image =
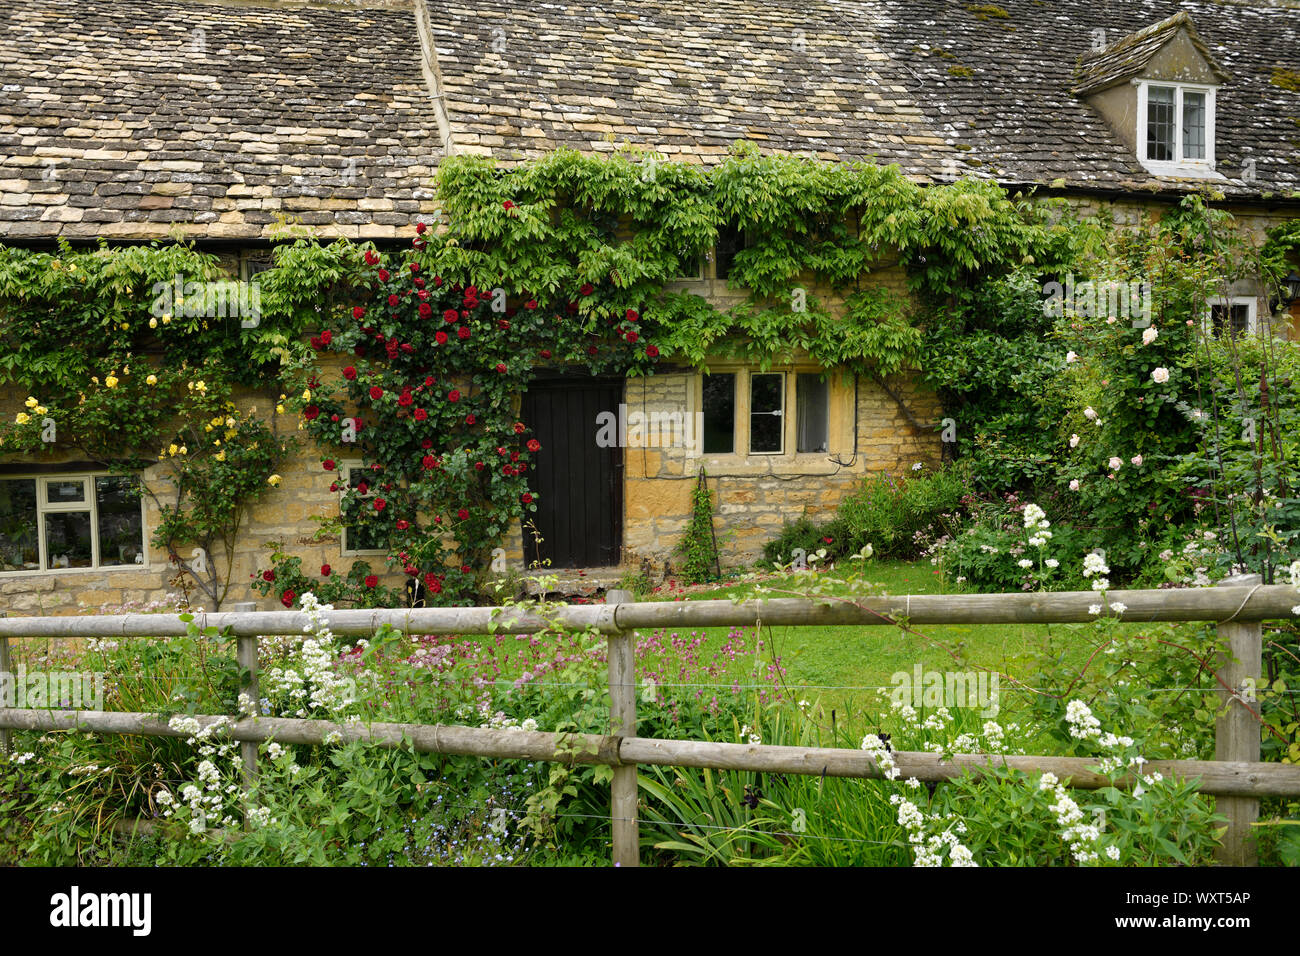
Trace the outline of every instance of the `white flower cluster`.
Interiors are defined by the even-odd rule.
[[[1083,574],[1085,578],[1096,576],[1092,583],[1092,589],[1096,591],[1106,591],[1109,587],[1109,581],[1104,575],[1108,574],[1110,570],[1103,556],[1095,551],[1084,556],[1083,565]]]
[[[898,822],[908,833],[908,839],[914,854],[914,867],[942,867],[943,861],[942,848],[947,845],[949,865],[953,867],[978,867],[969,848],[960,842],[959,835],[966,833],[966,825],[959,820],[952,824],[952,817],[942,818],[935,814],[925,814],[914,804],[897,793],[890,796],[890,802],[898,807]],[[927,826],[936,826],[946,824],[941,831],[926,836]]]
[[[1027,503],[1023,511],[1024,528],[1031,533],[1027,541],[1031,546],[1040,548],[1044,547],[1053,536],[1050,530],[1050,524],[1043,509],[1034,503]],[[1031,562],[1022,560],[1019,565],[1023,568],[1030,566]]]
[[[187,815],[189,832],[195,836],[204,836],[210,823],[231,827],[238,825],[238,805],[241,789],[238,781],[243,767],[237,744],[231,740],[218,740],[224,730],[234,726],[235,721],[228,717],[220,717],[204,728],[195,717],[176,715],[169,719],[169,728],[188,735],[187,743],[198,748],[201,759],[197,768],[198,784],[187,783],[180,790],[181,803],[177,803],[173,794],[165,789],[156,794],[156,802],[164,808],[163,817],[170,818],[180,809]],[[269,810],[258,814],[255,807],[249,811],[253,822],[264,818],[271,823],[277,822],[269,817]],[[222,765],[228,768],[223,776]]]
[[[862,741],[861,748],[866,751],[886,779],[897,779],[901,772],[896,766],[892,754],[878,735],[874,734],[867,734]]]
[[[1100,723],[1092,713],[1087,704],[1079,700],[1072,700],[1067,704],[1066,715],[1071,737],[1078,739],[1098,738],[1101,734]]]
[[[301,607],[309,620],[303,631],[310,636],[303,638],[299,647],[289,649],[290,665],[270,667],[264,671],[263,682],[269,697],[280,702],[293,716],[305,718],[320,710],[331,716],[339,716],[357,701],[355,681],[340,676],[336,668],[338,653],[334,636],[323,613],[334,610],[331,605],[321,604],[311,591],[300,596]]]
[[[1300,592],[1300,559],[1291,564],[1288,570],[1291,582]],[[1300,604],[1291,608],[1291,613],[1300,617]]]
[[[761,735],[752,728],[747,725],[743,725],[740,730],[741,743],[747,740],[750,744],[757,745],[762,743]]]

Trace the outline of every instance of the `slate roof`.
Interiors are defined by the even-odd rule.
[[[1140,74],[1145,70],[1153,57],[1163,46],[1183,31],[1221,82],[1228,80],[1229,76],[1217,63],[1196,32],[1194,24],[1186,12],[1181,10],[1172,16],[1155,24],[1111,42],[1099,50],[1082,54],[1074,92],[1082,96],[1101,91]]]
[[[380,237],[393,234],[430,207],[439,138],[409,2],[317,5],[193,0],[39,0],[0,8],[0,234],[13,239],[53,235],[133,238],[165,235],[176,223],[192,234],[220,238],[262,237],[282,212],[329,233]]]
[[[1228,75],[1217,97],[1218,188],[1242,200],[1300,191],[1300,93],[1294,90],[1300,41],[1300,3],[1294,0],[794,0],[567,0],[41,0],[0,10],[0,238],[157,237],[176,225],[198,236],[234,239],[265,238],[279,214],[296,216],[325,233],[382,238],[433,211],[432,179],[443,151],[492,153],[508,163],[562,146],[607,153],[623,141],[703,164],[717,162],[741,138],[772,151],[811,153],[823,159],[892,161],[920,182],[973,173],[1013,185],[1034,183],[1141,193],[1201,186],[1152,177],[1076,88],[1130,71],[1170,27],[1147,29],[1185,12],[1211,59]],[[1105,30],[1113,56],[1092,54],[1096,30]]]

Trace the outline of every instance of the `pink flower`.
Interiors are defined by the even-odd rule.
[[[1069,483],[1069,490],[1074,491],[1078,491],[1080,487],[1080,483],[1076,478]]]
[[[1137,466],[1141,466],[1144,460],[1142,454],[1134,455],[1130,460],[1132,465]]]
[[[1108,465],[1112,471],[1118,471],[1122,466],[1122,460],[1117,456],[1109,458]]]

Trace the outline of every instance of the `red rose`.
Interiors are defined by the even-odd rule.
[[[446,333],[442,331],[435,332],[435,340],[439,345],[443,345],[447,343],[448,337]]]
[[[329,564],[325,564],[321,566],[320,572],[323,577],[329,577],[331,573],[331,568]]]
[[[443,312],[444,321],[449,324],[456,322],[459,318],[459,312],[454,309],[448,309]]]
[[[599,351],[598,347],[594,345],[588,347],[588,353],[593,357],[597,355]]]
[[[419,222],[415,227],[418,234],[422,234],[426,231],[427,227],[425,223]]]
[[[432,307],[426,302],[421,302],[418,308],[419,315],[423,318],[429,318],[432,313]]]
[[[469,513],[467,509],[462,508],[457,511],[457,517],[461,520],[467,520],[469,516]]]
[[[507,464],[508,465],[503,465],[501,471],[504,476],[509,477],[513,475],[513,470],[511,466]]]
[[[427,589],[432,593],[440,593],[442,587],[441,582],[437,576],[431,572],[425,575],[425,584]]]
[[[297,596],[295,592],[291,589],[287,589],[281,596],[281,603],[287,608],[291,608]]]
[[[384,269],[379,269],[378,276],[381,281],[386,282],[390,280],[391,276],[389,272]],[[358,315],[357,318],[361,318]]]
[[[509,330],[510,326],[510,321],[503,319],[498,320],[498,328],[503,331]]]
[[[398,306],[400,299],[398,295],[394,294],[389,294],[387,301],[389,306],[394,307]]]
[[[366,495],[369,489],[369,485],[364,481],[358,482],[357,489],[358,493],[362,495]]]
[[[580,294],[585,297],[591,295],[594,291],[594,286],[589,283],[584,283],[580,289]]]
[[[525,492],[521,497],[521,501],[525,504],[530,504],[533,500],[533,496],[529,493]]]
[[[510,200],[504,200],[503,203],[503,209],[509,210],[515,207],[515,204]]]
[[[650,358],[657,358],[659,355],[659,351],[655,345],[651,345],[646,348],[645,354]]]
[[[329,488],[330,492],[336,492],[339,490],[337,482],[332,482]]]
[[[264,581],[269,582],[274,582],[275,578],[275,574],[273,570],[268,569],[262,573],[262,577]]]
[[[382,498],[376,498],[373,503],[374,509],[378,512],[382,512],[385,508],[387,504],[386,500]]]
[[[427,470],[433,469],[436,465],[436,459],[430,455],[425,455],[422,460],[422,467]]]
[[[479,461],[480,462],[475,462],[474,468],[478,471],[482,471],[485,466],[483,462]]]
[[[432,439],[424,439],[421,443],[421,447],[426,450],[432,447]]]
[[[525,303],[524,307],[528,310],[536,310],[538,307],[538,303],[534,300],[530,299]]]
[[[535,439],[530,439],[527,444],[528,451],[535,453],[541,450],[540,442]]]
[[[332,331],[327,329],[322,332],[320,336],[320,341],[325,345],[329,345],[332,341]]]
[[[471,335],[470,328],[461,325],[457,330],[458,337],[463,340],[469,339]]]
[[[526,426],[521,422],[516,422],[513,426],[513,431],[517,434],[522,434],[526,430]]]
[[[365,311],[363,307],[357,306],[352,311],[353,319],[360,320],[365,316]],[[381,277],[383,274],[381,270]]]
[[[404,519],[399,519],[396,523],[397,530],[407,530],[409,527],[409,522]]]
[[[349,381],[355,380],[357,376],[357,371],[355,367],[351,366],[344,367],[343,374],[344,378]]]
[[[319,416],[320,410],[316,405],[308,405],[303,411],[303,416],[309,421],[315,420]]]
[[[376,575],[369,575],[364,579],[364,583],[367,588],[375,588],[378,583],[378,579]]]
[[[633,309],[628,309],[625,314],[626,321],[635,322],[639,320],[639,315],[637,311]]]
[[[418,263],[409,263],[409,269],[412,274],[418,273],[420,267]]]
[[[635,343],[638,339],[638,333],[634,331],[630,331],[626,333],[625,339],[630,343]]]
[[[550,359],[552,355],[552,351],[543,349],[540,353],[540,357],[544,359]]]
[[[503,363],[496,363],[495,370],[499,373],[503,373],[507,372],[507,366]]]
[[[364,256],[365,262],[369,265],[374,265],[379,262],[379,258],[373,251],[367,250]]]
[[[427,413],[424,409],[418,408],[414,412],[414,419],[418,421],[423,421],[427,419]]]
[[[323,466],[325,470],[330,471],[334,470],[335,466],[335,461],[328,459],[323,462]]]
[[[454,403],[459,401],[461,394],[458,390],[452,389],[448,395],[448,400]]]
[[[476,423],[476,417],[472,414],[467,415],[465,420],[466,424],[471,426]]]
[[[372,386],[369,390],[369,395],[372,400],[379,400],[383,394],[383,389],[379,386]]]
[[[409,390],[404,390],[399,397],[398,402],[399,406],[407,407],[413,404],[413,398]]]
[[[462,565],[460,571],[465,574],[470,574],[472,569],[469,565]]]

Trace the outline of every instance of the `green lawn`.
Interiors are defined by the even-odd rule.
[[[900,671],[911,674],[917,662],[926,670],[969,670],[987,667],[1025,680],[1032,673],[1030,655],[1047,644],[1049,637],[1068,662],[1082,663],[1097,646],[1091,625],[1042,625],[1000,624],[986,625],[918,626],[924,637],[886,626],[854,627],[765,627],[764,639],[771,642],[787,669],[787,682],[795,695],[810,700],[820,697],[825,705],[855,709],[874,699],[874,688],[894,689],[891,676]],[[884,561],[871,563],[867,575],[872,586],[867,593],[896,595],[954,593],[927,562]],[[746,583],[690,593],[687,600],[753,595],[754,585]],[[709,631],[709,647],[721,646],[726,634],[720,628]],[[1002,693],[1012,690],[1003,682]]]

